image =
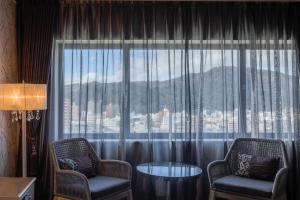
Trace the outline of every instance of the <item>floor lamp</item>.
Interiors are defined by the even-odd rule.
[[[40,115],[39,111],[47,109],[47,88],[46,84],[35,84],[18,83],[14,84],[0,84],[0,110],[11,111],[12,115],[12,122],[17,122],[22,119],[22,176],[25,177],[27,176],[27,155],[26,132],[26,121],[36,120],[40,120]]]

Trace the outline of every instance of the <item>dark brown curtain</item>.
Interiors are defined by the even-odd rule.
[[[57,2],[53,0],[40,1],[36,0],[23,0],[17,2],[18,37],[19,61],[19,82],[25,81],[27,83],[41,83],[50,85],[49,77],[50,71],[52,52],[52,47],[54,35],[56,27],[57,11]],[[27,122],[28,166],[28,176],[33,176],[37,177],[36,192],[37,199],[46,199],[51,197],[51,188],[50,164],[48,147],[51,140],[51,135],[48,131],[48,113],[47,110],[41,113],[41,117],[40,121],[34,120]]]

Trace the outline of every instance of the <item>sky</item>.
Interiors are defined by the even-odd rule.
[[[112,82],[122,82],[123,56],[122,49],[85,49],[79,50],[65,49],[64,54],[65,84],[76,83],[80,83],[80,76],[83,83],[95,81],[111,83]],[[173,79],[181,76],[183,72],[181,68],[184,64],[181,58],[184,57],[184,51],[178,49],[174,50],[170,49],[170,56],[168,56],[168,50],[164,49],[155,50],[151,49],[147,50],[140,49],[130,50],[130,81],[143,81],[147,80],[147,63],[149,67],[150,80],[155,81],[157,80],[162,81],[169,80],[169,74]],[[238,66],[238,50],[223,50],[223,57],[221,50],[203,50],[203,70],[205,72],[215,67],[226,66]],[[200,66],[201,50],[189,50],[189,60],[190,72],[199,73],[201,68]],[[288,62],[288,73],[292,74],[292,50],[287,50],[287,59],[285,59],[284,51],[280,49],[280,69],[281,73],[285,73],[285,62]],[[257,60],[256,64],[258,69],[260,69],[260,62],[263,69],[267,69],[267,50],[256,51]],[[271,70],[274,70],[274,51],[270,49],[270,62],[272,67]],[[250,67],[250,51],[246,50],[246,67]]]

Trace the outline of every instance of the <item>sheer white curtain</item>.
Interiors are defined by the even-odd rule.
[[[102,158],[125,159],[134,165],[151,161],[172,161],[192,163],[205,168],[210,161],[223,158],[227,147],[227,142],[239,137],[277,138],[291,140],[295,138],[299,128],[299,104],[299,85],[296,46],[291,32],[288,27],[284,4],[264,5],[245,4],[153,3],[124,3],[64,1],[61,5],[61,20],[60,33],[56,42],[55,64],[57,104],[57,138],[85,137],[92,143]],[[135,177],[133,181],[143,185],[147,185],[145,180]],[[205,173],[201,185],[207,188]],[[184,194],[178,189],[179,198],[184,199]],[[136,195],[143,194],[143,190],[138,189]],[[278,9],[282,12],[272,13],[272,9]],[[234,13],[227,11],[233,9],[240,10]]]

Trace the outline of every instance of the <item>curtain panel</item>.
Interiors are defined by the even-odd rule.
[[[289,149],[291,163],[297,161],[292,141],[299,138],[299,74],[298,31],[299,23],[298,4],[266,3],[214,3],[194,2],[190,3],[126,2],[78,1],[67,0],[60,3],[59,27],[54,48],[54,61],[52,73],[53,111],[51,131],[57,139],[77,137],[85,137],[91,142],[102,159],[108,158],[128,160],[134,167],[134,192],[137,199],[165,195],[165,184],[158,182],[154,185],[136,173],[135,165],[145,162],[184,162],[194,164],[203,168],[204,174],[197,184],[197,195],[194,199],[207,197],[208,186],[206,172],[206,166],[210,161],[223,158],[232,140],[239,137],[271,138],[285,140]],[[177,193],[178,199],[186,199],[186,192],[194,189],[179,183]]]
[[[50,73],[52,61],[52,47],[58,23],[57,19],[58,13],[58,3],[54,0],[47,0],[42,2],[37,0],[24,0],[20,1],[17,1],[17,16],[19,68],[19,82],[34,83],[42,83],[48,85],[48,93],[49,95],[51,90]],[[35,193],[37,199],[51,199],[52,195],[51,172],[50,157],[48,149],[49,143],[52,139],[52,135],[49,131],[49,125],[48,120],[50,119],[49,115],[50,111],[46,110],[41,112],[41,116],[40,120],[33,120],[26,123],[27,131],[27,159],[27,172],[28,176],[37,177],[37,181]],[[21,166],[19,166],[19,176],[21,173]],[[21,152],[19,152],[19,158],[21,161]],[[49,96],[47,101],[51,102]],[[52,106],[48,104],[48,109]]]

